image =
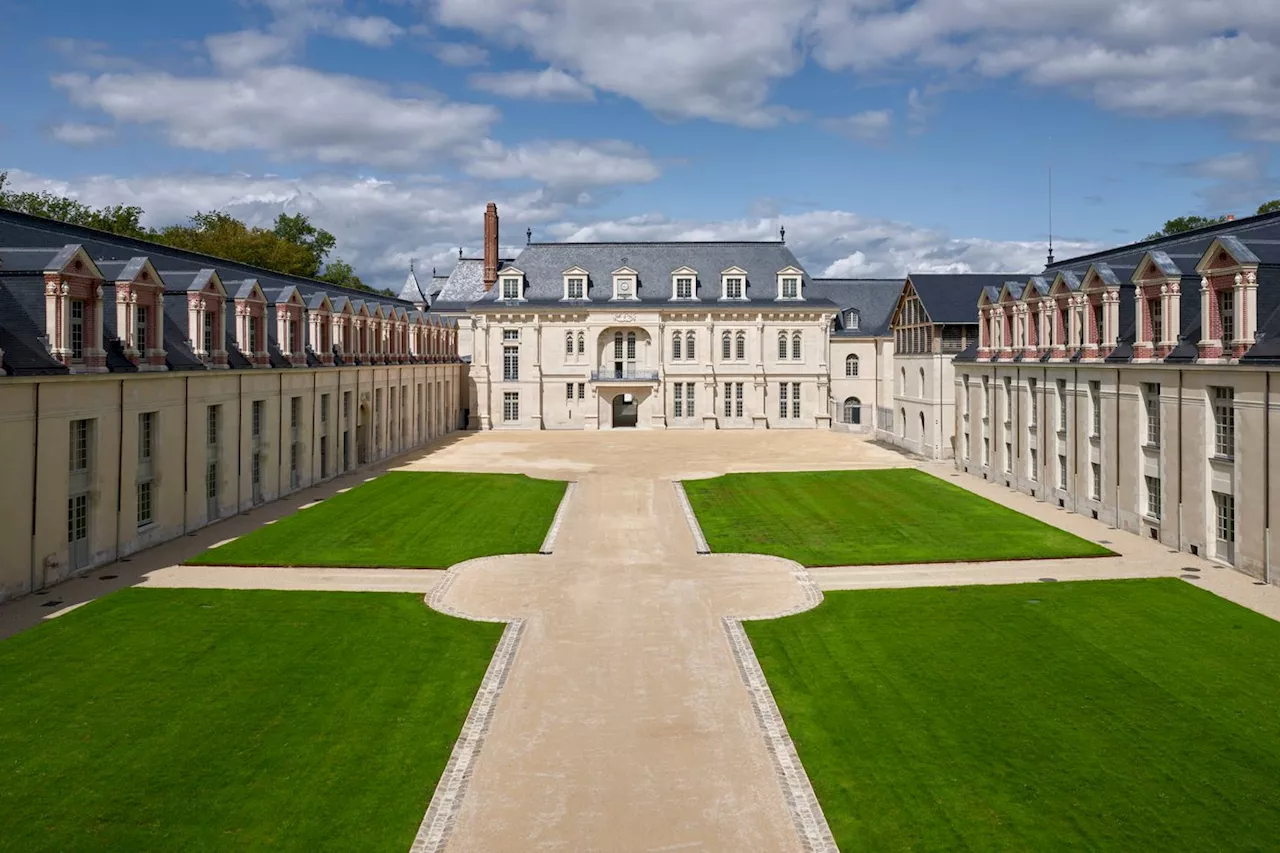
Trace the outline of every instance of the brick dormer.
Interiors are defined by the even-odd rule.
[[[1023,358],[1038,358],[1050,352],[1052,338],[1053,301],[1049,299],[1050,284],[1041,276],[1031,276],[1024,287],[1020,302],[1027,307],[1027,335],[1024,341]]]
[[[1229,235],[1215,238],[1196,265],[1196,272],[1201,275],[1201,339],[1197,344],[1200,359],[1238,359],[1254,344],[1257,320],[1256,296],[1258,257],[1236,237]]]
[[[270,366],[268,347],[267,300],[256,278],[228,283],[229,288],[233,288],[234,316],[234,338],[236,347],[253,368],[264,368]]]
[[[976,356],[978,361],[984,361],[998,358],[1000,313],[998,305],[998,292],[989,287],[984,287],[980,293],[977,304],[979,319],[979,342]]]
[[[318,292],[311,295],[306,301],[307,335],[307,344],[319,362],[324,365],[334,364],[333,337],[333,320],[334,312],[332,302],[326,293]]]
[[[351,354],[357,363],[364,364],[369,364],[371,359],[371,345],[374,331],[371,327],[372,320],[368,303],[361,300],[355,300],[351,303],[352,313],[352,328]]]
[[[142,372],[167,370],[163,330],[164,283],[147,257],[135,257],[126,262],[113,276],[116,307],[116,331],[125,357]]]
[[[1086,336],[1082,356],[1086,360],[1101,360],[1110,355],[1117,345],[1119,330],[1119,306],[1121,282],[1110,266],[1104,263],[1093,263],[1086,272],[1081,287],[1084,298],[1084,311]]]
[[[282,356],[295,366],[305,366],[306,362],[304,326],[304,300],[296,287],[291,285],[270,292],[269,301],[273,310],[276,342]]]
[[[1081,284],[1077,276],[1070,271],[1060,271],[1056,276],[1050,288],[1049,295],[1052,308],[1052,341],[1050,353],[1051,360],[1065,360],[1082,349],[1084,340],[1083,296],[1080,292]]]
[[[225,320],[228,295],[223,283],[214,269],[203,269],[193,274],[165,273],[166,281],[173,281],[181,275],[184,281],[187,312],[187,332],[193,353],[212,369],[224,369],[228,368]]]
[[[356,342],[353,306],[353,301],[344,295],[331,300],[331,326],[330,343],[334,351],[346,363],[350,363],[354,357]]]
[[[1134,288],[1136,328],[1133,359],[1140,361],[1166,358],[1176,345],[1180,334],[1180,287],[1182,271],[1164,251],[1150,251],[1142,258],[1131,277]]]
[[[75,373],[107,372],[106,353],[103,344],[102,274],[81,245],[69,243],[43,263],[46,335],[50,354]]]

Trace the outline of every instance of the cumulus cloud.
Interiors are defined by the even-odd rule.
[[[580,101],[594,100],[594,91],[573,76],[555,68],[547,68],[540,71],[519,71],[473,74],[469,79],[470,86],[477,89],[506,97],[518,99]]]
[[[351,39],[371,47],[384,47],[390,44],[405,31],[403,27],[384,17],[378,16],[337,16],[324,28],[328,33],[337,37]]]
[[[479,145],[464,168],[472,176],[488,179],[528,179],[556,189],[622,184],[646,183],[659,177],[660,169],[643,149],[629,143],[613,140],[581,143],[564,140],[535,142],[508,148],[496,142],[487,141]]]
[[[873,143],[882,143],[886,141],[890,133],[892,125],[892,110],[885,109],[866,111],[845,117],[824,119],[821,124],[827,129],[853,139]]]
[[[327,164],[345,163],[398,167],[409,166],[482,138],[498,114],[489,106],[451,102],[440,96],[395,97],[383,86],[367,80],[292,66],[247,68],[238,76],[179,76],[159,71],[91,76],[76,73],[56,76],[53,81],[78,106],[102,111],[119,121],[162,127],[172,145],[210,151],[249,149],[266,151],[278,156],[309,158]]]
[[[114,129],[109,126],[94,124],[67,122],[52,126],[49,131],[51,137],[57,141],[68,145],[79,146],[90,146],[111,138],[114,134]]]

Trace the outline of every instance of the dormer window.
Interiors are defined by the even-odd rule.
[[[634,300],[638,298],[637,291],[637,271],[629,267],[624,266],[612,272],[614,286],[613,291],[613,300]]]
[[[568,279],[567,288],[567,298],[572,299],[580,299],[584,298],[585,292],[585,279],[578,277],[572,277]]]
[[[859,327],[860,317],[858,311],[852,309],[846,312],[845,323],[846,330],[857,330]]]
[[[509,278],[504,278],[502,284],[502,298],[505,300],[516,300],[520,298],[520,283],[519,278],[511,277]]]
[[[726,285],[725,294],[727,299],[741,299],[743,295],[743,279],[736,277],[731,277],[726,279]]]
[[[746,270],[735,266],[722,271],[721,275],[722,289],[722,300],[746,300]]]
[[[672,272],[672,300],[696,300],[697,272],[688,266],[678,268]]]
[[[676,279],[676,298],[681,299],[691,299],[693,291],[693,279],[689,277],[680,277]]]
[[[70,304],[70,325],[69,334],[71,359],[76,362],[83,361],[84,355],[84,340],[85,301],[81,299],[71,299]]]
[[[783,300],[798,300],[802,298],[801,283],[803,272],[795,267],[788,266],[777,273],[778,299]]]

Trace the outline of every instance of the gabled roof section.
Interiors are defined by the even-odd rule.
[[[227,290],[233,294],[234,301],[260,301],[265,303],[267,299],[261,287],[256,279],[246,279],[248,280],[227,282]]]
[[[163,281],[148,257],[144,256],[137,256],[124,261],[104,261],[98,262],[98,267],[104,280],[120,284],[131,284],[140,280],[144,281],[148,284],[155,284],[164,285]]]
[[[979,296],[984,287],[1001,288],[1005,281],[1019,279],[1019,273],[954,273],[932,274],[910,273],[907,279],[922,303],[931,322],[946,324],[974,324],[978,322],[976,307]]]
[[[1118,287],[1122,284],[1120,279],[1109,264],[1101,261],[1091,263],[1084,277],[1084,286],[1091,286],[1095,281],[1106,287]]]
[[[1047,296],[1050,292],[1051,284],[1044,276],[1029,276],[1021,297],[1022,299],[1027,300],[1042,298]]]
[[[0,274],[10,275],[17,274],[21,275],[40,273],[72,273],[102,278],[100,270],[81,244],[75,243],[68,243],[58,246],[22,248],[0,248]],[[81,268],[76,269],[77,262]]]
[[[297,287],[292,285],[288,285],[283,288],[264,290],[264,294],[269,302],[274,305],[287,304],[303,305],[304,301]]]
[[[1236,236],[1228,234],[1216,237],[1206,249],[1201,259],[1196,265],[1196,271],[1202,274],[1210,269],[1217,257],[1222,253],[1230,257],[1234,264],[1243,265],[1255,265],[1262,262],[1257,255],[1242,243]]]
[[[329,296],[324,292],[320,291],[312,294],[306,302],[306,307],[309,311],[322,312],[333,312],[333,303]],[[346,297],[339,297],[340,299]]]
[[[987,306],[997,304],[1000,300],[1001,288],[991,285],[982,286],[977,303],[979,307]]]
[[[1001,303],[1008,303],[1018,301],[1021,299],[1026,286],[1022,283],[1017,281],[1006,281],[1001,287],[997,301]]]
[[[1058,295],[1079,292],[1082,286],[1079,278],[1075,272],[1068,270],[1059,270],[1054,278],[1050,290],[1050,295],[1056,296]]]
[[[1184,270],[1164,252],[1159,250],[1153,250],[1144,254],[1135,268],[1130,280],[1136,283],[1147,277],[1145,273],[1149,268],[1155,270],[1159,276],[1170,278],[1180,277],[1193,271],[1194,267]]]
[[[835,334],[842,337],[884,337],[890,335],[890,320],[903,288],[903,279],[814,279],[809,283],[809,297],[829,300],[839,309]],[[858,311],[858,329],[844,328],[846,312],[852,309]]]
[[[223,297],[228,295],[227,289],[216,270],[211,268],[204,268],[199,270],[189,271],[179,270],[175,271],[165,270],[160,273],[166,284],[166,292],[187,292],[191,293],[212,292]]]

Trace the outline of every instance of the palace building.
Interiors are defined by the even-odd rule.
[[[1273,368],[1280,364],[1280,214],[1266,214],[1051,264],[1040,274],[985,286],[975,300],[978,336],[954,362],[956,465],[961,469],[1128,530],[1271,581],[1271,519],[1280,506],[1274,481],[1280,469],[1280,422]]]
[[[424,312],[409,302],[0,209],[0,443],[7,449],[0,462],[0,600],[40,588],[326,479],[422,445],[461,426],[464,367],[457,354],[457,321]]]

